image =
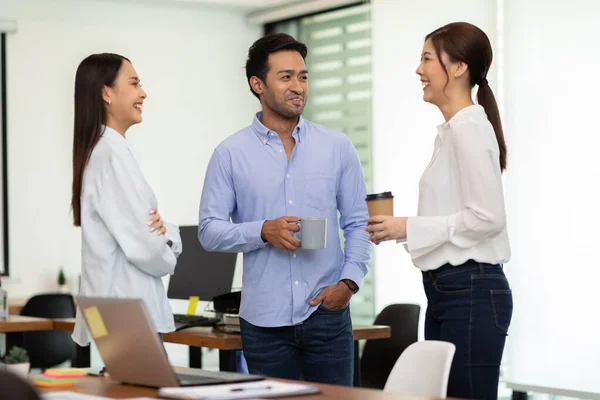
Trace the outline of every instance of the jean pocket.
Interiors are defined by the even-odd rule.
[[[324,306],[323,303],[321,303],[318,308],[326,312],[335,313],[340,313],[346,310],[349,306],[349,304],[345,305],[343,308],[339,309],[332,309]]]
[[[492,306],[496,327],[501,330],[504,334],[508,335],[508,330],[511,322],[513,310],[513,306],[512,289],[504,289],[502,290],[490,290],[491,300]]]
[[[460,271],[462,272],[450,273],[437,277],[433,283],[433,285],[436,291],[443,294],[454,295],[462,295],[471,293],[472,289],[471,278],[471,271]]]
[[[306,206],[325,211],[336,207],[336,185],[335,178],[331,176],[319,175],[309,175],[305,177]]]

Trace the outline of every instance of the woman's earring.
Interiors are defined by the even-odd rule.
[[[112,102],[111,100],[108,100],[108,105],[110,106]]]

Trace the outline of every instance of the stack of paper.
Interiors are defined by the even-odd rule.
[[[286,383],[269,380],[263,380],[254,382],[190,387],[166,388],[161,388],[158,393],[160,397],[175,399],[219,400],[283,397],[317,393],[320,392],[316,387],[302,384]]]
[[[47,369],[42,375],[35,378],[33,382],[35,386],[47,388],[60,388],[71,387],[77,384],[81,378],[87,374],[87,370],[80,368],[56,368],[52,369]]]
[[[218,326],[220,331],[228,333],[241,333],[240,328],[239,315],[225,314],[223,316],[223,323]]]

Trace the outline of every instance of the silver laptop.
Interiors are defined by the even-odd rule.
[[[169,363],[166,351],[149,317],[142,299],[126,299],[87,297],[78,296],[77,304],[84,316],[111,379],[128,384],[156,387],[192,386],[253,381],[265,379],[261,376],[226,372],[218,372],[195,369],[188,369],[183,373],[175,372]]]

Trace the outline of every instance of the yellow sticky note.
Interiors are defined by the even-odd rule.
[[[190,296],[189,299],[189,301],[187,313],[189,315],[195,315],[196,313],[196,309],[199,301],[199,297],[197,296]]]
[[[101,338],[107,336],[108,333],[106,327],[97,307],[93,306],[83,309],[84,313],[89,326],[91,335],[95,339]]]

